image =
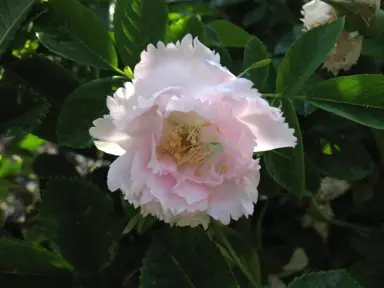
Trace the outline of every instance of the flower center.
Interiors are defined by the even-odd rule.
[[[201,142],[201,127],[199,126],[178,124],[170,129],[161,142],[160,147],[161,148],[170,155],[174,157],[176,161],[178,166],[179,166],[185,163],[196,165],[205,163],[212,152],[212,148],[208,144]]]

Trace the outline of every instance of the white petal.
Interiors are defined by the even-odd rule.
[[[112,120],[113,119],[109,116],[104,116],[104,118],[99,118],[93,122],[94,127],[91,127],[89,132],[92,137],[103,141],[113,142],[122,141],[129,139],[128,135],[122,131],[117,130],[115,125]]]
[[[152,97],[155,93],[169,87],[176,87],[187,88],[191,95],[196,93],[207,86],[214,86],[235,78],[230,72],[219,65],[219,57],[196,39],[193,41],[191,35],[186,35],[179,45],[165,45],[159,41],[157,48],[150,44],[145,51],[141,55],[141,60],[134,70],[135,79],[133,81],[136,93],[143,97],[148,98]]]
[[[208,188],[203,185],[200,185],[191,181],[186,180],[176,185],[172,190],[172,192],[186,200],[188,204],[193,204],[202,200],[206,199],[209,195],[209,193]]]
[[[106,153],[119,156],[125,153],[125,152],[129,146],[131,138],[125,133],[121,131],[117,130],[110,116],[104,116],[104,118],[99,118],[92,123],[96,126],[90,128],[89,132],[92,137],[102,141],[94,141],[95,146],[100,150]]]
[[[132,185],[129,175],[132,167],[133,157],[133,153],[128,152],[123,155],[117,158],[110,166],[108,173],[107,180],[107,184],[110,191],[113,192],[119,189],[126,190]]]
[[[335,11],[332,6],[322,1],[318,0],[314,0],[307,3],[303,6],[302,15],[305,17],[302,20],[306,29],[310,29],[321,24],[324,24],[336,20],[336,15]]]
[[[117,143],[100,141],[99,141],[94,141],[94,143],[97,148],[98,149],[106,153],[113,155],[120,156],[122,155],[127,151],[124,149],[119,145]]]
[[[297,140],[294,134],[294,130],[288,127],[288,125],[285,120],[281,115],[281,111],[279,109],[269,106],[268,102],[261,98],[258,97],[253,99],[249,99],[249,104],[247,108],[239,118],[243,123],[247,124],[256,138],[257,145],[254,150],[256,152],[266,151],[286,147],[295,147]]]
[[[230,222],[231,218],[238,220],[241,216],[245,214],[244,208],[242,202],[244,201],[248,202],[250,201],[249,197],[245,191],[243,186],[239,186],[235,185],[233,181],[228,181],[223,184],[215,188],[216,192],[211,194],[210,199],[208,212],[211,217],[221,222],[227,226]]]

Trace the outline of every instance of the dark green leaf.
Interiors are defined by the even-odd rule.
[[[293,103],[296,110],[298,114],[305,116],[307,116],[311,114],[315,111],[316,111],[316,107],[314,105],[310,104],[308,100],[302,99],[292,99]],[[315,73],[308,79],[299,90],[297,94],[300,95],[308,95],[309,93],[315,85],[322,81],[323,81],[323,79],[319,74]]]
[[[255,63],[262,60],[269,58],[266,48],[262,42],[256,37],[252,37],[247,44],[245,48],[244,54],[243,67],[244,70],[250,67]],[[268,65],[257,69],[254,69],[246,73],[248,79],[250,79],[254,84],[256,88],[262,91],[266,84],[268,78],[270,66]]]
[[[335,114],[342,117],[346,118],[362,125],[378,129],[384,129],[384,116],[383,109],[373,108],[369,108],[353,105],[338,103],[334,103],[312,100],[308,100],[311,104],[319,108]]]
[[[331,23],[314,28],[304,34],[298,39],[295,41],[287,52],[279,68],[276,83],[276,88],[277,92],[287,95],[291,95],[298,92],[301,87],[312,75],[327,57],[334,47],[335,44],[339,37],[344,25],[344,19],[342,18]]]
[[[297,177],[295,173],[294,163],[292,159],[293,155],[293,149],[289,148],[285,148],[272,151],[264,154],[263,158],[264,162],[264,166],[271,177],[277,183],[282,187],[291,191],[297,193],[294,187],[302,180]],[[305,194],[315,194],[320,185],[320,180],[318,172],[316,168],[311,161],[305,158],[305,176],[306,190]],[[271,191],[266,191],[267,194]]]
[[[374,168],[374,164],[367,150],[359,142],[351,140],[344,140],[340,139],[336,141],[332,141],[328,143],[324,143],[323,151],[319,151],[314,160],[318,169],[324,174],[334,178],[352,181],[357,181],[366,177],[372,173]]]
[[[0,238],[0,273],[10,273],[17,274],[20,278],[24,275],[53,275],[70,276],[73,269],[71,265],[66,262],[59,254],[47,250],[40,246],[24,241],[6,238]]]
[[[65,99],[73,90],[79,86],[78,80],[68,71],[58,64],[41,56],[33,55],[35,56],[22,59],[13,58],[16,60],[4,64],[5,72],[2,78],[13,84],[20,84],[30,88],[37,93],[48,100],[52,105],[59,105],[63,103]]]
[[[384,266],[384,262],[381,258],[381,261],[363,261],[353,265],[347,269],[351,276],[364,286],[364,288],[376,288],[381,287],[384,280],[384,274],[383,276]]]
[[[41,154],[34,160],[33,167],[34,172],[41,178],[43,177],[47,178],[56,176],[59,177],[74,177],[79,175],[75,168],[75,163],[70,163],[62,153],[57,155]]]
[[[48,239],[54,242],[57,246],[60,252],[78,271],[89,273],[96,272],[101,268],[110,260],[113,253],[114,242],[117,240],[119,229],[119,222],[115,214],[111,200],[100,190],[95,186],[82,180],[52,179],[48,183],[42,197],[41,216],[42,226]]]
[[[102,117],[107,111],[106,102],[107,95],[112,95],[113,90],[116,90],[126,79],[122,77],[110,77],[108,78],[98,79],[85,84],[74,91],[66,100],[63,105],[58,121],[57,132],[59,140],[59,144],[76,148],[82,148],[89,147],[92,142],[91,136],[89,134],[89,130],[92,126],[92,122],[98,118]]]
[[[237,287],[236,283],[226,262],[216,247],[201,230],[194,228],[172,228],[157,234],[153,240],[152,244],[144,261],[144,265],[141,271],[141,287],[146,288],[150,287],[163,288],[176,287],[180,288],[203,287],[222,287],[224,288]]]
[[[240,27],[235,25],[230,22],[223,20],[216,20],[208,24],[218,35],[221,45],[225,47],[245,47],[250,39],[251,39],[251,35]]]
[[[348,272],[344,270],[335,270],[331,271],[312,273],[307,274],[295,279],[291,284],[289,284],[288,288],[306,288],[310,287],[323,288],[362,288],[362,286],[352,279]]]
[[[43,99],[37,96],[31,91],[23,87],[20,87],[8,85],[0,85],[0,136],[6,137],[13,136],[21,136],[33,131],[43,120],[43,119],[48,112],[50,105]]]
[[[46,99],[50,103],[51,107],[43,122],[34,133],[40,137],[52,142],[57,142],[56,137],[57,118],[60,111],[60,106],[75,88],[79,86],[79,82],[66,69],[50,60],[41,56],[33,55],[35,56],[22,59],[14,58],[14,61],[8,62],[4,65],[5,71],[3,78],[7,83],[11,83],[14,85],[22,85],[31,89],[38,94]]]
[[[61,56],[68,59],[82,64],[104,69],[116,69],[118,63],[117,56],[113,41],[110,37],[106,28],[93,12],[76,0],[51,0],[49,3],[48,15],[53,21],[44,25],[37,25],[38,36],[42,43],[49,49]]]
[[[190,34],[194,37],[198,37],[200,41],[204,41],[206,37],[205,34],[204,26],[203,24],[197,16],[189,16],[181,19],[172,24],[168,27],[167,38],[167,42],[169,43],[173,43],[182,39],[186,34]]]
[[[114,19],[114,28],[116,43],[120,56],[125,64],[132,68],[139,62],[140,54],[146,47],[150,43],[155,44],[159,41],[164,41],[166,31],[167,19],[167,7],[164,0],[117,0],[116,5]]]
[[[0,56],[6,49],[10,40],[12,40],[30,8],[31,8],[35,1],[36,0],[2,0],[0,3]]]
[[[287,188],[299,196],[304,196],[306,193],[304,150],[300,126],[298,121],[296,113],[291,101],[287,99],[283,99],[283,110],[287,121],[292,128],[295,129],[295,135],[297,138],[297,144],[295,148],[288,148],[276,150],[266,154],[265,158],[267,170],[275,181],[280,184],[285,188]],[[286,173],[285,169],[289,169],[289,173]]]

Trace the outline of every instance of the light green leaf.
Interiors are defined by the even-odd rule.
[[[70,277],[74,268],[69,264],[57,253],[49,251],[38,245],[23,241],[7,238],[0,238],[0,273],[10,273],[15,274],[19,277],[35,275],[47,276],[58,275]]]
[[[19,27],[23,21],[27,13],[32,6],[36,0],[1,0],[0,3],[0,56],[6,49],[10,40],[12,40]]]
[[[294,42],[287,52],[279,68],[276,83],[276,89],[278,93],[282,93],[287,96],[297,93],[302,86],[312,75],[328,56],[339,37],[344,25],[344,19],[342,18],[329,24],[323,25],[310,30],[302,35],[301,37]]]
[[[288,288],[306,288],[310,287],[323,288],[364,288],[353,279],[352,279],[348,272],[344,270],[335,270],[331,271],[312,273],[306,274],[300,277],[296,278],[293,282],[288,285]]]
[[[256,37],[252,37],[247,44],[245,48],[244,54],[243,67],[246,70],[241,74],[245,74],[254,84],[256,88],[262,91],[266,84],[268,78],[271,60],[263,43]]]
[[[40,217],[42,227],[47,238],[57,246],[60,252],[79,272],[92,273],[99,271],[106,263],[110,261],[113,251],[114,244],[119,236],[120,228],[120,222],[115,213],[112,202],[102,191],[92,184],[82,180],[57,179],[53,178],[48,183],[42,197],[41,213]]]
[[[58,121],[57,132],[60,145],[77,148],[81,148],[88,147],[92,144],[92,140],[88,130],[92,127],[92,122],[98,118],[102,117],[107,112],[106,101],[108,95],[112,95],[113,91],[115,90],[126,81],[126,78],[120,77],[108,77],[91,81],[76,89],[66,100],[63,105]]]
[[[168,9],[164,0],[117,0],[114,17],[114,29],[117,48],[124,64],[132,68],[140,61],[140,53],[145,49],[147,45],[151,43],[156,45],[158,41],[164,41],[166,30]]]
[[[205,32],[204,26],[200,19],[196,16],[189,16],[181,19],[172,24],[168,27],[167,38],[167,43],[174,43],[182,39],[186,34],[190,34],[194,37],[198,37],[200,41],[204,41],[206,37]]]
[[[208,24],[217,34],[220,42],[222,46],[227,47],[245,47],[252,36],[247,32],[240,27],[235,25],[230,22],[223,20],[216,20]],[[213,42],[212,45],[216,45]]]
[[[319,83],[314,87],[310,93],[310,100],[314,100],[332,103],[348,104],[353,105],[361,106],[365,108],[379,108],[384,109],[384,75],[354,75],[343,77],[335,78],[325,81]]]
[[[217,287],[230,288],[235,288],[237,285],[227,264],[216,247],[208,238],[203,231],[195,228],[173,228],[160,231],[161,233],[156,234],[145,258],[140,279],[141,287],[146,288],[152,287],[161,288],[175,287],[182,288],[190,288],[194,287],[205,288]]]
[[[49,49],[55,53],[63,57],[81,64],[87,65],[102,69],[117,69],[118,62],[116,52],[112,38],[110,38],[108,31],[104,25],[92,11],[87,8],[77,0],[50,0],[46,17],[50,17],[50,23],[43,25],[37,25],[36,30],[40,41]]]

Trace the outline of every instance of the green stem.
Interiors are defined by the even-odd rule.
[[[265,97],[268,98],[281,98],[282,96],[282,94],[270,93],[261,94]]]
[[[132,80],[133,79],[133,75],[126,73],[118,68],[116,67],[112,67],[114,70],[123,76],[127,77]]]

